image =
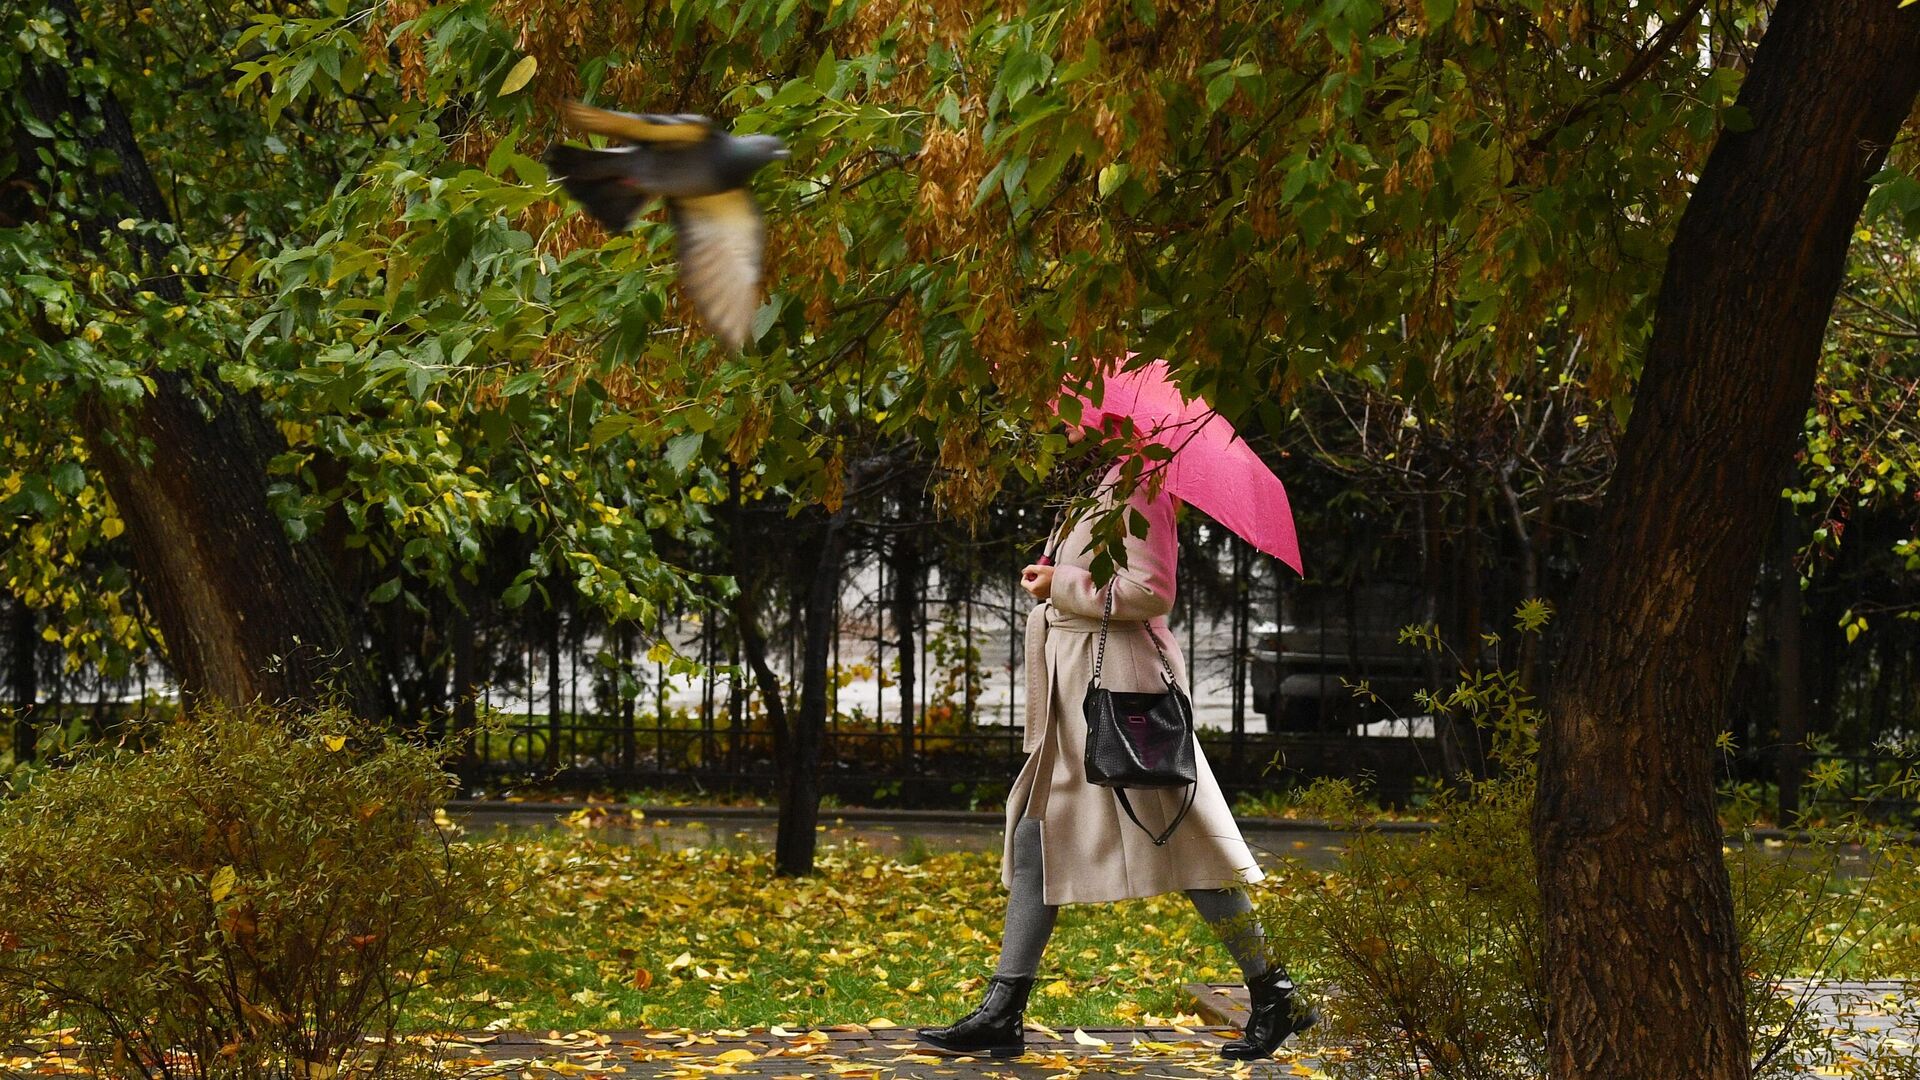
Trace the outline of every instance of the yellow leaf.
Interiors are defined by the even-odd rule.
[[[890,1028],[898,1026],[892,1020],[882,1017],[878,1017],[868,1020],[866,1026],[871,1029],[878,1028]]]
[[[1042,991],[1045,996],[1054,997],[1064,997],[1071,996],[1073,992],[1072,987],[1066,980],[1062,979],[1048,984]]]
[[[525,86],[535,74],[538,66],[537,60],[532,54],[524,57],[509,71],[496,96],[501,97],[511,95]]]
[[[1107,1041],[1090,1035],[1080,1028],[1076,1027],[1073,1033],[1074,1041],[1080,1045],[1104,1047],[1110,1045]]]
[[[213,901],[217,903],[226,898],[230,894],[236,883],[237,873],[231,865],[226,865],[216,870],[211,879],[211,896]]]
[[[714,1060],[721,1063],[729,1064],[742,1063],[755,1060],[756,1056],[753,1051],[742,1048],[738,1048],[726,1051],[716,1056]]]
[[[672,971],[687,967],[692,965],[692,960],[690,952],[683,952],[667,964],[667,970]]]
[[[326,748],[330,752],[338,752],[344,748],[346,741],[345,736],[325,736],[322,741]]]
[[[124,532],[125,526],[122,518],[109,516],[102,520],[102,532],[105,538],[110,539],[116,538]]]

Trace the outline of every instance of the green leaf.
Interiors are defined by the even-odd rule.
[[[507,380],[501,392],[508,397],[513,397],[529,393],[543,384],[544,372],[537,370],[530,370],[519,373]]]
[[[627,414],[611,414],[602,417],[594,423],[589,433],[589,445],[596,449],[600,448],[613,439],[630,433],[645,426],[638,418]]]
[[[1049,190],[1077,150],[1071,142],[1063,140],[1055,146],[1035,165],[1026,173],[1026,186],[1031,197],[1038,198]]]
[[[373,590],[368,597],[370,601],[376,603],[389,602],[399,594],[402,584],[399,576],[387,580]]]
[[[51,472],[54,489],[65,495],[76,495],[85,487],[86,477],[84,469],[77,463],[69,461],[56,464]]]
[[[666,445],[665,456],[669,468],[676,474],[684,471],[689,463],[698,455],[704,436],[697,432],[687,432],[669,439]]]
[[[783,305],[782,296],[774,295],[756,310],[750,325],[750,340],[757,341],[766,335],[777,320]]]
[[[1072,425],[1079,425],[1083,424],[1084,408],[1084,400],[1076,394],[1062,393],[1058,399],[1057,406],[1058,415],[1066,423]]]
[[[1208,82],[1205,93],[1206,105],[1209,112],[1217,111],[1231,96],[1236,88],[1238,80],[1232,70],[1217,75]]]
[[[496,97],[508,96],[525,87],[537,71],[538,63],[535,56],[527,55],[515,64],[503,81]]]
[[[833,52],[829,49],[822,54],[816,64],[812,79],[813,88],[823,97],[830,96],[835,86],[838,69]]]

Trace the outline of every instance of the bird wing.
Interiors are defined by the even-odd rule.
[[[628,158],[637,152],[631,148],[599,150],[556,144],[543,155],[553,177],[560,182],[571,197],[585,207],[590,215],[609,231],[620,232],[627,229],[648,194],[630,181],[626,167]]]
[[[738,352],[747,343],[753,315],[759,304],[759,284],[765,237],[764,223],[755,201],[746,189],[734,189],[720,194],[672,199],[668,204],[678,240],[682,282],[708,328],[731,349]]]
[[[706,139],[712,130],[712,121],[704,116],[689,114],[662,115],[625,113],[601,109],[576,102],[567,102],[564,109],[564,117],[567,124],[574,129],[637,143],[694,143]]]

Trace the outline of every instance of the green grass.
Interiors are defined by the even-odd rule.
[[[480,976],[459,992],[418,1000],[415,1016],[421,1026],[477,1027],[493,1021],[517,1030],[643,1027],[733,1028],[778,1022],[797,1028],[882,1018],[903,1026],[949,1022],[973,1007],[997,957],[1005,899],[997,852],[932,852],[922,846],[897,857],[879,854],[856,841],[822,846],[815,875],[799,879],[774,877],[770,854],[746,843],[680,851],[559,832],[502,834],[500,850],[527,870],[517,914],[496,919],[475,957]],[[1065,905],[1042,966],[1028,1018],[1054,1027],[1107,1026],[1191,1012],[1181,985],[1193,981],[1238,981],[1237,967],[1181,893],[1107,905]]]
[[[997,957],[1006,893],[999,879],[999,852],[942,852],[916,842],[889,856],[857,840],[823,841],[813,877],[777,878],[769,851],[742,836],[711,846],[676,851],[647,837],[581,829],[484,833],[523,881],[513,913],[493,918],[473,961],[479,973],[458,991],[416,998],[413,1021],[422,1028],[499,1026],[515,1030],[651,1028],[733,1029],[769,1023],[799,1028],[883,1019],[904,1027],[948,1022],[972,1008]],[[1126,1025],[1191,1012],[1183,983],[1239,981],[1230,957],[1180,892],[1115,904],[1065,905],[1042,966],[1028,1018],[1056,1028]],[[1905,872],[1836,880],[1777,867],[1738,890],[1768,951],[1798,975],[1897,978],[1920,968],[1920,882]],[[1324,875],[1301,866],[1253,888],[1257,910],[1280,911],[1275,885],[1309,897]],[[1307,953],[1327,943],[1300,938],[1289,964],[1308,983],[1321,979],[1325,959]]]

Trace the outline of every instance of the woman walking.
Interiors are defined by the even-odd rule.
[[[1111,604],[1101,681],[1118,692],[1166,690],[1166,669],[1183,688],[1191,685],[1165,617],[1174,604],[1177,543],[1174,498],[1164,492],[1149,497],[1142,483],[1128,502],[1148,523],[1144,537],[1126,529],[1125,562],[1103,589],[1092,578],[1094,510],[1054,539],[1054,559],[1024,567],[1021,585],[1041,603],[1030,611],[1026,633],[1027,704],[1024,749],[1029,755],[1007,799],[1002,878],[1009,891],[1000,958],[981,1005],[951,1026],[918,1030],[921,1041],[950,1052],[1004,1057],[1024,1053],[1024,1012],[1041,957],[1061,904],[1106,902],[1183,890],[1232,954],[1249,988],[1253,1009],[1242,1037],[1222,1046],[1223,1057],[1244,1061],[1268,1056],[1287,1038],[1315,1021],[1283,969],[1265,955],[1264,938],[1243,886],[1263,879],[1198,745],[1191,808],[1174,826],[1188,795],[1186,789],[1141,788],[1126,792],[1139,823],[1129,819],[1114,791],[1088,783],[1083,763],[1087,727],[1081,703],[1094,669],[1105,604]],[[1116,469],[1102,481],[1100,509],[1112,507]],[[1163,845],[1153,842],[1175,826]]]

